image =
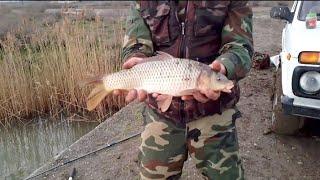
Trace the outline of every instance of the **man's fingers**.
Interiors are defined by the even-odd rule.
[[[186,96],[182,96],[181,99],[184,101],[191,100],[195,98],[191,95],[184,95]]]
[[[127,61],[123,64],[122,68],[124,69],[128,69],[132,67],[138,63],[138,60],[134,59],[131,59]]]
[[[217,100],[220,96],[220,91],[209,91],[204,94],[209,98],[213,100]]]
[[[226,75],[226,69],[224,65],[218,60],[215,60],[214,62],[209,65],[214,71],[219,72],[225,75]]]
[[[160,95],[157,93],[152,93],[152,97],[155,98],[156,98]]]
[[[169,95],[164,95],[160,94],[156,97],[156,101],[160,101],[165,100],[168,96]]]
[[[122,68],[123,66],[124,69],[128,69],[139,63],[141,63],[143,60],[143,58],[133,57],[129,59],[123,64]]]
[[[120,90],[117,89],[113,91],[113,95],[118,96],[122,94],[121,90]]]
[[[137,98],[137,91],[135,90],[130,90],[125,99],[126,102],[130,102]]]
[[[195,92],[193,95],[196,100],[202,103],[205,103],[209,101],[209,99],[199,92]]]
[[[125,90],[115,89],[117,90],[113,90],[112,94],[113,92],[113,95],[117,96],[121,96],[124,95],[125,96],[129,93],[127,92],[129,91]]]
[[[116,90],[113,91],[113,95],[117,96],[121,95],[125,95],[126,96],[125,99],[126,102],[130,102],[137,98],[140,102],[144,101],[147,97],[147,92],[144,90],[138,90],[138,91],[134,89],[129,91],[116,89]]]
[[[218,61],[214,61],[211,65],[210,63],[210,67],[215,71],[220,72],[221,68],[221,64],[220,66],[221,63]]]
[[[143,90],[138,90],[137,94],[138,92],[138,99],[140,102],[144,101],[147,97],[147,92]]]

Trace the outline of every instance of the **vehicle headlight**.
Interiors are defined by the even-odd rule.
[[[304,91],[305,93],[310,94],[316,94],[320,89],[320,73],[315,71],[310,71],[303,73],[301,77],[299,82],[300,86]]]

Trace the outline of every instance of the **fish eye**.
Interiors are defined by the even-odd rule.
[[[221,77],[217,77],[217,80],[220,81],[221,79]]]

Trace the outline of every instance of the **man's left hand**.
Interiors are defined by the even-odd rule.
[[[203,103],[205,103],[209,101],[210,100],[217,100],[220,96],[221,92],[219,91],[206,90],[202,90],[202,91],[197,92],[192,95],[182,96],[182,100],[188,100],[195,99],[200,102]],[[209,65],[214,71],[219,72],[225,75],[226,75],[226,69],[225,67],[220,61],[216,60],[211,64]]]

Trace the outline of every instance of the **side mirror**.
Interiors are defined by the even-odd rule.
[[[279,19],[283,19],[289,22],[290,23],[292,22],[293,18],[293,13],[291,13],[290,9],[288,7],[284,6],[281,6],[277,7],[273,7],[270,12],[270,17],[272,18]]]

